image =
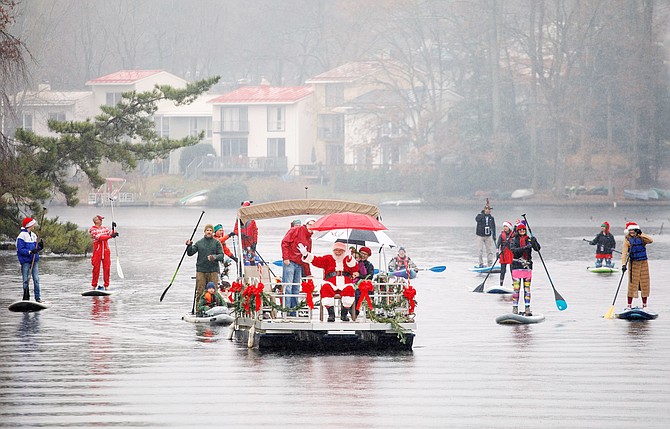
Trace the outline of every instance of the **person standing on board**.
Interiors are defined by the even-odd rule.
[[[214,236],[221,244],[225,255],[236,263],[238,262],[238,258],[234,256],[232,252],[225,243],[230,237],[235,236],[235,232],[232,232],[226,235],[221,224],[217,224],[214,228]]]
[[[499,250],[499,259],[501,267],[500,274],[500,286],[502,287],[504,282],[507,266],[511,264],[513,261],[514,256],[509,247],[511,241],[514,236],[513,227],[510,221],[505,221],[503,224],[503,230],[497,240],[497,247]]]
[[[328,311],[328,322],[335,322],[335,316],[334,307],[336,293],[341,296],[341,321],[349,321],[348,315],[355,299],[355,292],[352,285],[354,278],[354,273],[358,271],[358,265],[354,258],[349,254],[347,254],[347,247],[345,243],[339,242],[334,242],[333,247],[332,254],[321,256],[315,256],[309,252],[304,244],[298,244],[298,248],[302,256],[302,260],[324,270],[324,282],[320,290],[321,301]]]
[[[486,205],[482,211],[475,216],[476,224],[476,237],[478,249],[479,268],[493,265],[494,261],[494,255],[493,250],[495,246],[494,240],[496,236],[496,229],[494,217],[490,214],[492,209],[487,199]],[[484,265],[483,252],[485,247],[486,250],[487,265]]]
[[[627,222],[625,232],[626,233],[622,247],[622,272],[629,270],[629,279],[627,295],[627,305],[626,309],[631,309],[633,298],[637,298],[638,294],[638,290],[641,291],[643,309],[647,309],[647,303],[650,292],[650,279],[648,263],[648,258],[646,250],[646,245],[650,244],[654,241],[651,237],[643,233],[637,224],[633,222]]]
[[[298,304],[298,295],[300,291],[302,277],[311,275],[309,264],[303,262],[302,255],[297,246],[301,244],[306,247],[307,252],[311,252],[312,246],[312,238],[313,232],[311,228],[316,221],[314,218],[307,218],[304,225],[299,225],[291,227],[287,232],[281,242],[282,256],[283,263],[282,268],[282,282],[284,285],[284,294],[291,295],[286,297],[285,304],[287,308],[295,308]],[[289,316],[294,316],[296,312],[289,312]]]
[[[533,262],[532,261],[532,250],[539,251],[541,248],[535,237],[529,237],[526,233],[526,224],[522,221],[517,221],[515,234],[510,243],[510,249],[513,254],[514,258],[511,265],[511,272],[513,283],[513,295],[512,293],[513,308],[512,312],[518,315],[518,307],[521,285],[523,282],[525,311],[525,316],[531,316],[532,314],[530,307],[531,297],[531,286]]]
[[[214,232],[214,228],[212,224],[206,224],[204,230],[204,237],[199,240],[195,243],[189,239],[186,241],[188,257],[198,254],[196,262],[196,291],[195,296],[200,296],[204,291],[206,286],[210,281],[218,285],[219,269],[219,262],[224,262],[224,255],[221,243],[213,237]]]
[[[606,267],[613,269],[614,265],[612,262],[612,252],[616,246],[615,238],[610,232],[610,226],[608,222],[604,222],[601,226],[601,232],[597,234],[593,240],[589,241],[589,244],[596,245],[596,262],[595,267],[599,268],[603,266],[603,259]]]
[[[236,222],[233,232],[240,237],[243,250],[243,257],[244,265],[257,265],[256,249],[258,238],[258,229],[255,220],[251,219],[244,223],[240,220],[238,225]],[[241,203],[241,207],[249,207],[254,201],[245,201]]]
[[[94,225],[88,230],[93,242],[93,253],[91,259],[92,267],[92,280],[91,284],[93,289],[103,289],[103,287],[98,287],[100,272],[100,267],[102,264],[103,272],[103,280],[104,290],[108,289],[110,281],[111,256],[108,240],[118,237],[118,232],[112,232],[106,227],[102,225],[104,217],[100,215],[97,215],[92,218]]]
[[[20,263],[23,283],[23,296],[22,300],[30,300],[29,282],[31,275],[33,279],[33,288],[36,302],[41,302],[39,274],[38,273],[39,252],[43,249],[43,242],[38,240],[37,236],[32,230],[37,224],[34,218],[27,217],[22,220],[22,227],[16,241],[17,256]]]

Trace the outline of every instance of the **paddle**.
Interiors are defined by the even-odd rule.
[[[484,281],[473,290],[473,292],[479,293],[483,293],[484,289],[485,282],[486,282],[489,276],[493,270],[495,266],[495,261],[499,261],[498,260],[500,252],[497,252],[495,258],[494,257],[494,262],[489,269],[486,276],[485,277]]]
[[[561,311],[567,309],[567,304],[563,297],[559,294],[554,285],[547,268],[540,251],[538,250],[537,252],[547,275],[554,293],[556,306]],[[531,236],[533,236],[532,231],[526,217],[525,213],[521,215],[523,217],[529,232]]]
[[[186,254],[188,246],[186,246],[183,253],[179,263],[175,271],[171,281],[160,297],[160,303],[163,300],[165,295],[172,285],[174,281]],[[206,211],[202,211],[197,223],[189,240],[191,242],[196,232],[200,222],[205,212]]]
[[[610,250],[612,252],[616,253],[621,254],[621,252],[613,248],[611,249],[607,249]],[[589,245],[591,241],[587,239],[583,238],[582,240],[589,243]]]
[[[606,319],[612,319],[614,311],[615,305],[616,300],[619,292],[622,281],[626,272],[622,266],[622,272],[619,283],[618,284],[612,304],[608,311],[607,311],[603,317]],[[630,252],[627,257],[625,262],[624,267],[627,267],[630,256]]]
[[[116,268],[117,274],[119,278],[124,279],[124,274],[122,269],[120,263],[118,252],[118,247],[117,242],[118,241],[114,240],[115,249],[116,263]],[[109,197],[112,214],[112,233],[116,232],[115,231],[116,225],[114,218],[114,202],[113,198]]]
[[[418,268],[418,271],[426,271],[439,272],[443,272],[446,270],[446,266],[442,265],[438,265],[440,266],[435,266],[427,268]],[[379,269],[375,268],[373,273],[377,274],[379,273]]]

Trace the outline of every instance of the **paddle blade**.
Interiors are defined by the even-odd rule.
[[[556,305],[559,310],[562,311],[567,309],[567,305],[566,301],[561,299],[557,299],[556,301]]]
[[[283,261],[281,260],[272,261],[274,262],[272,263],[276,266],[281,267],[283,265]]]
[[[117,274],[119,278],[123,279],[125,278],[124,275],[123,271],[121,267],[119,259],[117,257],[116,262],[116,266]]]
[[[608,311],[607,311],[603,317],[606,319],[611,319],[613,318],[614,310],[614,305],[612,305]]]
[[[437,266],[429,268],[430,271],[437,272],[442,272],[446,270],[446,266]]]
[[[483,282],[472,291],[478,293],[483,293],[484,289],[485,283]]]

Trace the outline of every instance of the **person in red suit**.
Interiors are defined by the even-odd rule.
[[[302,244],[298,244],[298,248],[303,257],[303,261],[324,270],[324,282],[320,290],[321,302],[327,308],[328,314],[328,322],[335,322],[335,314],[333,306],[336,293],[340,294],[342,303],[341,316],[341,321],[349,321],[348,315],[351,307],[355,299],[355,291],[352,284],[355,279],[354,274],[358,272],[358,263],[347,251],[346,243],[336,242],[333,246],[332,254],[321,256],[315,256],[307,251],[307,248]]]
[[[108,240],[118,236],[117,232],[112,232],[106,227],[102,225],[104,217],[100,215],[97,215],[92,218],[94,225],[88,230],[93,241],[93,252],[91,262],[93,267],[92,274],[92,289],[98,288],[98,284],[101,264],[103,269],[103,279],[104,289],[108,289],[110,281],[110,276],[111,258],[110,249],[108,245]]]

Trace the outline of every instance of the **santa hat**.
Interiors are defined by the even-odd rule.
[[[347,248],[346,244],[342,242],[335,242],[333,245],[333,250],[337,250],[338,249],[342,250],[346,250]]]
[[[28,228],[37,224],[37,223],[34,218],[27,217],[23,219],[22,224],[23,228]]]
[[[516,225],[516,229],[527,229],[526,223],[525,222],[521,220],[517,220]]]
[[[372,255],[371,249],[369,247],[365,246],[364,246],[359,249],[359,252],[364,252],[368,254],[368,255]]]
[[[507,227],[511,230],[515,229],[514,228],[510,221],[506,221],[504,222],[503,223],[503,228],[506,227]]]
[[[631,230],[640,229],[638,225],[634,222],[627,222],[625,226],[625,230],[624,233],[626,233]]]

